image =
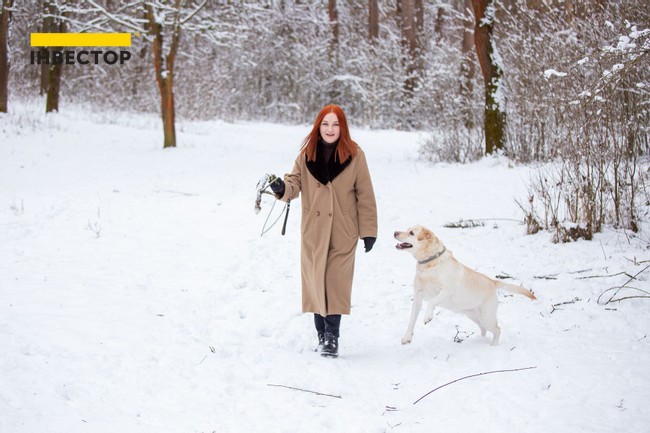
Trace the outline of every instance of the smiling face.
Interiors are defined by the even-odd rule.
[[[323,119],[320,126],[320,134],[322,138],[326,143],[330,144],[334,143],[339,139],[340,135],[340,129],[338,117],[333,113],[328,113]]]
[[[422,226],[418,225],[408,229],[407,231],[394,231],[394,238],[401,242],[396,245],[396,249],[401,250],[408,251],[419,260],[426,257],[431,256],[443,249],[444,247],[435,235],[429,230]]]
[[[414,227],[410,228],[406,231],[395,231],[394,236],[400,243],[396,245],[396,248],[400,250],[409,250],[414,248],[414,245],[417,241],[417,236],[419,233],[420,229],[419,225]]]

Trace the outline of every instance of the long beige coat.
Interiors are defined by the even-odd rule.
[[[301,193],[302,214],[301,225],[301,254],[302,302],[303,312],[313,312],[324,316],[334,314],[350,314],[351,295],[356,249],[359,238],[370,237],[377,237],[377,216],[376,203],[372,184],[364,152],[359,148],[357,155],[342,165],[331,161],[326,166],[322,159],[307,163],[305,155],[301,153],[296,160],[292,172],[284,175],[285,193],[279,200],[286,201],[296,198]]]

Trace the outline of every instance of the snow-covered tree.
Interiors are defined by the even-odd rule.
[[[136,37],[141,36],[152,48],[155,77],[160,96],[164,136],[164,147],[176,147],[174,90],[175,64],[179,49],[181,35],[188,30],[204,29],[209,26],[192,25],[192,21],[209,0],[161,0],[151,1],[137,0],[127,4],[114,5],[112,1],[84,0],[80,6],[74,10],[74,17],[63,17],[64,21],[68,22],[74,31],[82,32],[91,31],[109,31],[132,32]]]
[[[485,92],[484,119],[485,141],[485,152],[489,154],[504,148],[505,142],[506,115],[505,102],[505,91],[503,83],[503,68],[500,57],[496,48],[493,36],[493,30],[495,23],[496,5],[494,0],[471,0],[475,16],[474,41],[484,80]]]

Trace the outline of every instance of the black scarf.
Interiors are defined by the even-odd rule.
[[[316,160],[312,161],[306,160],[306,164],[309,171],[319,182],[325,185],[329,182],[334,180],[351,162],[352,158],[350,156],[345,162],[341,163],[338,160],[337,148],[335,148],[328,162],[325,159],[325,154],[324,145],[320,139],[317,144]],[[304,158],[308,158],[306,154]]]

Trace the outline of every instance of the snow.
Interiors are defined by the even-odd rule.
[[[610,229],[588,241],[554,245],[548,232],[526,237],[515,198],[525,197],[533,166],[515,166],[503,157],[487,158],[471,165],[429,164],[417,159],[420,136],[416,133],[352,129],[352,137],[364,147],[375,186],[379,213],[379,237],[374,249],[367,254],[358,246],[352,314],[343,318],[339,359],[326,359],[313,352],[317,340],[310,315],[300,313],[299,241],[300,200],[292,203],[286,236],[280,236],[281,221],[263,237],[259,235],[273,198],[265,194],[259,216],[254,213],[255,185],[262,174],[288,172],[309,127],[257,123],[181,122],[177,129],[179,148],[163,150],[158,117],[63,108],[62,114],[42,115],[39,107],[18,108],[0,118],[0,432],[13,432],[314,432],[647,432],[649,423],[650,377],[649,299],[633,299],[601,306],[596,299],[609,288],[621,285],[638,273],[634,286],[648,291],[648,232],[635,236]],[[432,229],[460,261],[492,277],[507,274],[536,293],[538,302],[519,296],[500,296],[499,320],[503,331],[499,345],[493,348],[466,317],[440,310],[426,327],[421,313],[411,345],[399,344],[409,319],[415,263],[409,254],[395,250],[392,232],[422,223]],[[534,367],[534,369],[480,376],[455,382],[413,403],[432,389],[466,376],[490,371]],[[486,226],[467,229],[444,228],[444,224],[462,219],[486,219]]]
[[[638,30],[636,26],[631,27],[630,38],[637,39],[646,35],[650,34],[650,28],[647,28],[642,30]]]
[[[564,77],[568,75],[566,72],[560,72],[554,69],[548,69],[544,71],[544,77],[548,80],[550,77],[555,76],[560,77]]]
[[[498,79],[494,76],[492,79],[495,86],[494,97],[497,107],[500,112],[505,113],[506,111],[506,92],[504,88],[504,83],[503,72]],[[503,64],[504,66],[503,60],[497,47],[494,39],[491,39],[491,43],[493,59],[494,63],[497,67],[499,71],[504,71]]]
[[[619,41],[617,46],[617,50],[622,51],[626,51],[630,49],[632,49],[636,47],[635,43],[631,42],[631,39],[627,36],[622,35],[624,36],[619,36]]]

